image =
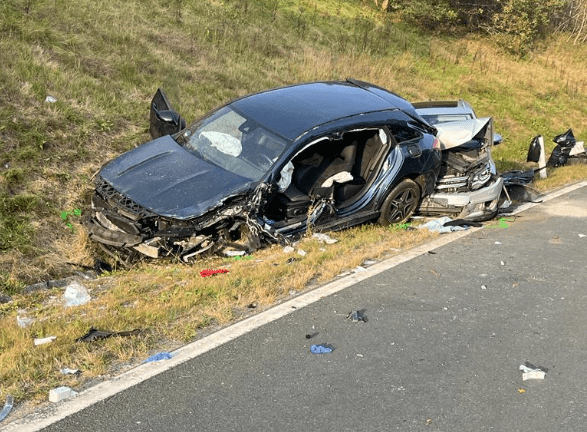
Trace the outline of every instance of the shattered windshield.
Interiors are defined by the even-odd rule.
[[[286,142],[282,139],[263,128],[256,122],[241,115],[229,107],[223,107],[210,116],[192,125],[182,134],[181,141],[184,146],[203,159],[226,170],[251,180],[258,181],[273,165],[285,148]]]

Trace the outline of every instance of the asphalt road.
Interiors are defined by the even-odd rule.
[[[47,427],[46,431],[297,431],[489,431],[587,431],[587,313],[587,265],[587,186],[521,213],[513,220],[496,223],[379,274],[270,323]],[[543,380],[523,380],[519,366],[527,361],[548,370]],[[311,344],[328,343],[335,349],[330,354],[311,354]],[[361,310],[369,321],[356,323],[345,319],[351,310]]]

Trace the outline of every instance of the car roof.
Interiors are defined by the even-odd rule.
[[[345,81],[323,81],[299,84],[273,89],[250,95],[234,101],[228,105],[256,121],[273,132],[291,141],[308,131],[329,122],[366,113],[392,109],[400,109],[414,116],[418,116],[411,104],[399,96],[378,86],[360,81],[350,79]]]
[[[420,115],[441,114],[472,114],[475,118],[475,113],[471,105],[466,100],[458,99],[460,100],[444,101],[434,101],[418,102],[412,103],[413,106]]]

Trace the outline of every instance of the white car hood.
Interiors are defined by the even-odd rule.
[[[485,135],[487,125],[491,123],[492,118],[489,117],[485,118],[480,118],[455,122],[451,122],[436,124],[435,127],[437,130],[437,137],[440,142],[440,147],[442,150],[446,150],[454,148],[464,144],[472,140],[477,137]]]

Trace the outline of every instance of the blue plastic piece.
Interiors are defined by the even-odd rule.
[[[167,360],[172,358],[172,355],[168,352],[163,352],[155,354],[144,361],[144,363],[160,361],[161,360]]]
[[[320,354],[331,353],[333,350],[333,348],[327,345],[321,344],[315,344],[310,347],[311,352],[315,354]]]

